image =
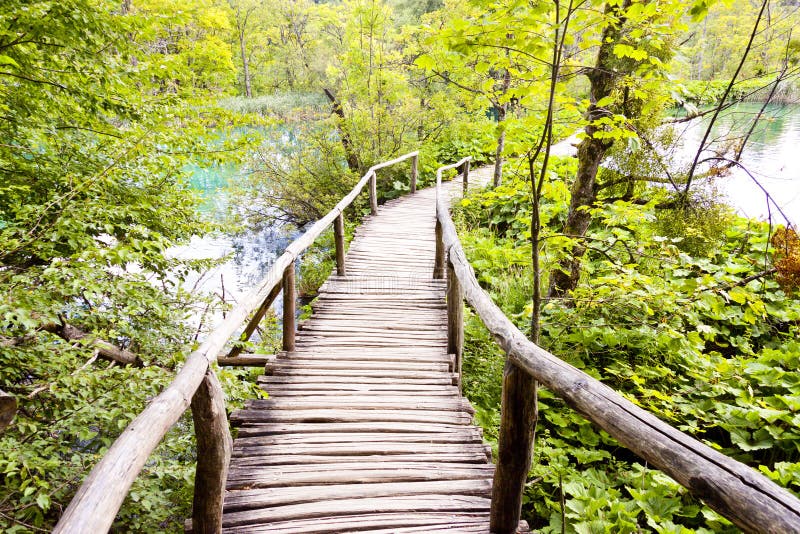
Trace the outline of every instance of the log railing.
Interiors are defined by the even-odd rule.
[[[283,348],[290,351],[294,349],[295,320],[294,279],[296,260],[330,224],[335,223],[337,272],[344,274],[343,214],[369,182],[371,213],[377,214],[376,170],[411,159],[411,192],[416,190],[418,152],[415,151],[370,168],[351,191],[327,214],[287,247],[266,275],[208,336],[198,349],[191,353],[169,386],[151,402],[126,428],[84,481],[55,528],[56,533],[95,533],[108,531],[131,486],[147,460],[170,428],[191,405],[197,441],[197,461],[192,521],[194,532],[220,532],[224,489],[232,446],[222,390],[211,366],[248,317],[253,314],[239,339],[247,341],[282,288],[284,299]],[[240,348],[228,355],[233,358],[239,354]]]
[[[504,534],[516,532],[520,514],[521,498],[531,458],[531,428],[536,416],[529,393],[531,384],[538,381],[564,400],[570,406],[639,456],[671,477],[697,497],[745,531],[779,533],[800,532],[800,500],[755,470],[719,452],[674,428],[628,400],[612,389],[531,342],[503,313],[480,286],[462,248],[449,212],[449,205],[441,188],[441,172],[437,172],[437,261],[434,276],[441,276],[447,255],[448,297],[458,302],[448,302],[448,332],[456,332],[457,339],[449,335],[449,340],[463,339],[463,297],[480,318],[507,356],[498,455],[491,505],[491,532]]]

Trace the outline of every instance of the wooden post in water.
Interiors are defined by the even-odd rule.
[[[345,259],[344,220],[342,212],[340,213],[334,222],[334,231],[336,255],[337,276],[346,276]]]
[[[464,163],[462,173],[463,196],[467,195],[469,179],[470,167],[470,160],[466,160]]]
[[[534,433],[538,415],[537,390],[537,382],[532,376],[507,360],[504,369],[501,409],[501,420],[498,444],[498,455],[493,484],[490,517],[490,532],[500,534],[516,533],[520,519],[523,491],[531,463]]]
[[[447,277],[447,301],[448,321],[447,325],[448,337],[448,354],[455,354],[455,367],[454,371],[458,373],[458,381],[459,393],[462,393],[462,360],[464,341],[464,317],[463,300],[464,296],[462,287],[455,273],[452,263],[448,260]]]
[[[433,279],[443,279],[444,277],[445,250],[443,240],[443,232],[441,224],[437,218],[435,229],[436,240],[435,261]]]
[[[282,281],[283,291],[283,350],[288,352],[295,351],[295,313],[296,309],[295,296],[295,271],[296,259],[284,270]]]
[[[192,517],[192,531],[196,533],[209,534],[221,532],[224,495],[233,442],[230,434],[224,402],[224,394],[213,370],[209,368],[201,384],[193,396],[191,403],[197,446],[197,459]]]
[[[370,190],[369,194],[370,198],[370,207],[372,215],[377,215],[378,211],[377,194],[377,176],[375,171],[373,169],[369,182]]]
[[[411,163],[410,191],[411,194],[415,193],[417,189],[418,169],[418,155],[414,155],[412,158]]]

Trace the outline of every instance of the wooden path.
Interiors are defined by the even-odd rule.
[[[254,400],[232,415],[232,422],[239,426],[228,478],[223,520],[224,532],[487,532],[493,471],[490,448],[483,444],[479,429],[471,425],[473,410],[468,401],[459,395],[453,357],[447,354],[445,280],[433,280],[435,237],[435,191],[431,188],[387,203],[357,231],[346,258],[346,277],[332,276],[321,289],[312,317],[301,325],[294,352],[280,354],[258,381],[270,395],[268,400]],[[451,182],[448,191],[460,189],[460,182]]]

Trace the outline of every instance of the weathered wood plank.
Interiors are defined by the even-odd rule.
[[[261,445],[251,445],[247,442],[241,443],[237,442],[233,457],[239,466],[254,459],[261,456],[288,458],[295,456],[336,457],[333,461],[340,461],[345,457],[354,457],[363,459],[367,456],[382,456],[389,460],[392,456],[403,455],[439,455],[456,456],[461,455],[478,458],[479,463],[486,461],[484,444],[466,443],[427,443],[423,445],[419,443],[366,442],[358,443],[313,443],[305,444],[295,443],[288,445],[277,444]],[[259,465],[263,465],[259,458]]]
[[[455,375],[444,375],[440,373],[435,375],[428,376],[408,377],[402,377],[399,380],[397,377],[375,376],[360,376],[326,373],[315,375],[294,375],[289,374],[260,377],[260,381],[265,384],[283,384],[292,383],[296,384],[325,382],[334,384],[349,383],[372,384],[394,384],[399,383],[416,385],[422,387],[429,385],[451,385],[455,384]]]
[[[263,367],[270,362],[275,360],[276,356],[263,354],[259,355],[253,354],[247,354],[249,355],[230,357],[223,357],[219,358],[218,363],[221,366],[259,367]]]
[[[457,432],[423,433],[418,432],[410,433],[367,432],[353,433],[299,433],[276,435],[251,435],[248,431],[254,427],[245,427],[240,429],[236,442],[237,446],[273,445],[310,444],[330,443],[334,444],[349,443],[387,442],[392,443],[481,443],[481,435],[475,428],[465,425]]]
[[[413,513],[361,514],[354,516],[344,516],[328,518],[324,523],[317,519],[288,521],[273,525],[256,525],[248,526],[247,531],[256,534],[266,534],[291,532],[297,534],[320,533],[334,533],[368,531],[378,528],[387,528],[394,532],[399,528],[415,525],[421,526],[423,533],[427,527],[452,524],[459,525],[466,525],[471,523],[479,526],[487,524],[481,513]],[[235,527],[230,529],[223,529],[223,533],[242,534],[240,530]]]
[[[470,424],[472,419],[469,414],[458,412],[449,412],[438,410],[416,410],[409,412],[390,410],[327,409],[307,409],[305,410],[292,410],[268,412],[253,410],[236,410],[231,416],[231,421],[237,424],[280,422],[294,422],[301,423],[318,422],[322,423],[345,422],[366,422],[370,421],[393,422],[412,422],[429,423],[442,422],[452,424]]]
[[[350,396],[338,398],[322,397],[295,398],[287,399],[277,398],[250,400],[245,403],[245,410],[259,410],[263,411],[280,410],[342,409],[381,410],[423,410],[462,411],[472,414],[473,410],[466,400],[459,398],[426,398],[413,395],[397,396],[389,396],[384,394],[379,396],[375,395]]]
[[[465,427],[479,431],[476,427],[466,427],[460,424],[446,423],[413,423],[368,421],[364,422],[307,423],[260,423],[252,424],[242,427],[252,434],[257,432],[263,435],[271,435],[297,433],[351,433],[368,432],[373,433],[377,432],[394,433],[444,433],[461,432]]]
[[[365,513],[369,514],[399,512],[407,513],[430,512],[452,512],[456,513],[467,512],[487,512],[489,507],[489,499],[477,496],[457,495],[421,495],[373,498],[369,499],[340,499],[316,502],[312,504],[287,505],[224,514],[224,527],[238,527],[267,522],[276,523],[280,521],[315,518]]]
[[[424,494],[450,494],[488,497],[491,492],[491,481],[487,479],[468,479],[460,480],[390,483],[354,484],[311,486],[233,491],[228,494],[225,501],[225,511],[239,511],[262,507],[270,507],[289,504],[309,503],[326,500],[402,496],[410,496]]]
[[[365,460],[359,462],[345,463],[285,465],[278,466],[260,465],[240,470],[230,469],[227,486],[228,490],[262,488],[289,487],[309,485],[327,485],[361,483],[384,483],[445,480],[443,481],[491,479],[494,472],[493,465],[482,463],[464,464],[400,461],[395,458],[389,461],[381,462]],[[488,513],[486,519],[488,523]]]
[[[487,460],[486,452],[472,451],[435,453],[417,452],[410,454],[395,454],[389,455],[385,454],[342,456],[333,456],[321,454],[316,455],[308,454],[285,454],[278,456],[268,455],[232,458],[231,465],[231,472],[242,470],[250,470],[256,467],[268,465],[279,466],[295,465],[330,464],[341,466],[348,463],[353,463],[357,464],[365,461],[386,462],[396,461],[401,462],[415,462],[464,464],[468,463],[479,464],[484,464]]]

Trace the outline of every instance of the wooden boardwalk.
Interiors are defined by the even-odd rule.
[[[321,289],[312,317],[301,325],[294,352],[280,354],[259,380],[270,399],[251,401],[231,417],[239,428],[228,478],[223,520],[224,532],[487,532],[493,471],[490,448],[483,444],[480,430],[471,425],[473,410],[468,401],[459,395],[453,357],[447,354],[445,280],[433,280],[435,237],[434,189],[428,189],[387,203],[357,231],[346,258],[346,277],[332,276]],[[460,182],[451,182],[449,192],[460,188]]]

